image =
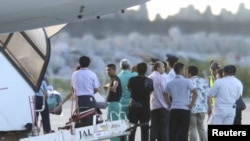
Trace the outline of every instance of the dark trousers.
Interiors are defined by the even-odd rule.
[[[36,114],[37,118],[35,118],[38,119],[39,115],[40,112],[42,120],[43,131],[46,132],[50,132],[51,130],[50,120],[49,111],[48,107],[47,100],[45,100],[45,109],[43,111],[39,112],[36,112]],[[35,104],[36,106],[36,110],[38,110],[42,109],[43,103],[43,97],[41,96],[36,96],[36,104]],[[36,120],[35,119],[35,124],[37,127],[37,120]]]
[[[88,95],[84,96],[86,95],[82,96],[78,96],[78,104],[79,112],[82,112],[92,108],[95,108],[95,100],[93,96]],[[81,120],[81,122],[92,123],[93,123],[93,116],[91,116],[86,118],[85,118]]]
[[[241,125],[242,123],[241,124],[242,116],[242,110],[238,109],[236,109],[236,114],[234,120],[234,125]]]
[[[141,141],[148,141],[149,139],[149,126],[150,114],[150,110],[149,106],[142,106],[138,107],[134,106],[129,106],[128,113],[128,118],[131,123],[136,124],[145,124],[141,126]],[[136,129],[132,131],[131,132],[129,136],[129,141],[134,141],[135,139],[135,137]]]
[[[168,131],[169,121],[169,111],[166,110],[168,109],[162,108],[158,108],[160,109],[155,109],[151,111],[151,120],[150,137],[150,141],[156,141],[154,140],[161,141],[168,141],[168,137],[169,129]]]
[[[172,109],[171,111],[169,123],[169,141],[188,141],[188,136],[190,121],[190,110],[176,109]]]

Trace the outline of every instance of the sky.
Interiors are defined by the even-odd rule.
[[[238,7],[240,3],[244,3],[246,8],[249,8],[250,10],[250,0],[150,0],[150,1],[146,3],[148,10],[149,18],[151,21],[154,20],[156,14],[160,14],[162,18],[166,18],[170,15],[174,15],[174,14],[178,13],[180,8],[184,8],[187,7],[192,4],[192,6],[193,4],[196,10],[197,8],[200,12],[204,12],[207,6],[210,5],[212,10],[212,13],[216,15],[220,14],[221,9],[223,8],[227,10],[233,12],[231,13],[236,13],[238,9]],[[138,9],[138,5],[137,7],[133,7],[132,9]]]

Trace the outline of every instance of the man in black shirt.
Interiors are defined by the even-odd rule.
[[[153,90],[153,80],[145,76],[145,74],[147,70],[147,64],[143,62],[138,64],[137,67],[138,76],[130,78],[127,87],[130,92],[131,90],[131,97],[129,105],[128,114],[127,116],[130,122],[134,124],[142,123],[146,123],[146,125],[141,126],[141,140],[144,141],[148,141],[149,139],[149,130],[150,110],[150,95]],[[129,137],[129,141],[134,141],[136,129],[135,131],[132,131]]]
[[[108,102],[107,113],[108,114],[107,116],[108,120],[113,120],[111,121],[117,120],[120,118],[116,115],[119,114],[120,106],[120,102],[119,102],[121,97],[122,91],[121,83],[119,78],[116,74],[116,68],[115,64],[108,64],[106,67],[106,72],[110,79],[110,82],[104,86],[104,89],[108,91],[108,93],[106,101]],[[120,141],[120,138],[116,137],[116,138],[109,139],[112,141]]]

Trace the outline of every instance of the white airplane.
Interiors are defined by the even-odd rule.
[[[25,125],[28,123],[34,123],[34,99],[33,101],[34,92],[38,90],[44,76],[50,57],[50,38],[62,29],[66,25],[73,22],[77,22],[94,18],[100,18],[100,16],[118,11],[124,12],[124,9],[137,5],[145,3],[150,0],[0,0],[0,60],[1,64],[0,79],[1,77],[0,86],[0,140],[3,136],[6,140],[14,141],[18,140],[22,137],[27,137]]]

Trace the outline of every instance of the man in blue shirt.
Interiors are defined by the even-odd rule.
[[[43,80],[41,84],[40,88],[38,92],[36,92],[35,102],[36,106],[36,110],[41,110],[43,111],[37,112],[36,113],[36,117],[37,115],[35,122],[36,120],[35,124],[37,127],[37,120],[39,116],[39,113],[41,114],[43,129],[44,134],[50,133],[51,131],[50,117],[49,112],[47,101],[47,99],[46,101],[48,95],[47,92],[48,88],[47,90],[47,85],[45,81]],[[46,98],[44,104],[43,102],[43,98]]]
[[[190,110],[193,106],[197,98],[197,93],[196,89],[190,80],[186,78],[184,78],[184,64],[179,62],[178,62],[174,64],[174,70],[176,74],[175,78],[167,84],[166,91],[168,95],[167,100],[168,105],[170,106],[171,112],[169,122],[169,140],[172,141],[188,141],[188,136],[190,120],[190,114],[191,114]],[[191,102],[189,100],[189,93],[193,92],[193,94]],[[170,98],[171,96],[171,100],[170,102]]]

